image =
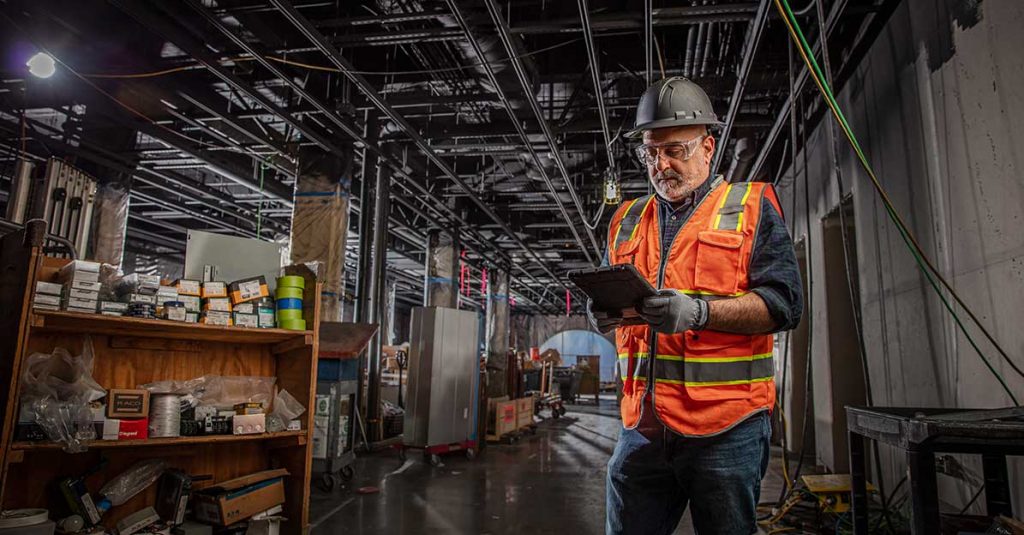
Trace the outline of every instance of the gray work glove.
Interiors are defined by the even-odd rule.
[[[612,331],[620,326],[622,320],[622,316],[612,316],[605,312],[592,310],[592,300],[588,298],[587,303],[586,310],[589,321],[598,331],[605,334]]]
[[[683,332],[687,330],[698,330],[703,328],[707,321],[707,305],[703,301],[692,298],[685,294],[673,289],[662,289],[656,296],[645,298],[639,312],[644,319],[655,331],[665,334],[671,334]]]

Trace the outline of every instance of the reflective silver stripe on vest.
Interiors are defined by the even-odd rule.
[[[619,225],[619,229],[616,238],[615,246],[617,247],[630,239],[639,222],[644,209],[646,207],[652,196],[649,195],[635,200],[627,210]]]
[[[637,380],[647,380],[648,375],[647,370],[649,360],[646,353],[634,353],[635,369],[632,375],[629,374],[628,363],[629,358],[620,354],[619,361],[621,379],[625,381],[630,379]]]
[[[684,360],[679,357],[657,357],[655,368],[657,381],[672,384],[684,384],[688,386],[709,386],[750,383],[767,380],[774,377],[774,362],[771,354],[749,357],[716,359]]]
[[[718,211],[715,223],[714,228],[718,230],[732,230],[739,231],[746,198],[752,187],[752,183],[746,182],[744,183],[730,184],[727,189],[724,202]]]

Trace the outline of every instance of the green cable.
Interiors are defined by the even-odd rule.
[[[857,139],[834,97],[833,93],[814,56],[813,51],[806,39],[789,5],[787,0],[778,0],[784,8],[784,15],[788,20],[800,46],[805,52],[804,56],[811,69],[824,97],[843,128],[846,135],[856,153],[861,164],[871,176],[875,176],[874,171],[863,152]],[[999,382],[1015,405],[1020,404],[1000,373],[990,363],[967,330],[965,326],[944,295],[908,235],[909,230],[905,228],[888,199],[882,196],[882,200],[887,213],[899,232],[905,244],[910,251],[919,269],[923,273],[944,306],[979,357]],[[1004,353],[1005,359],[1010,359]]]

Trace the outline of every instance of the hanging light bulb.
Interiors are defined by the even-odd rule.
[[[51,77],[56,71],[56,64],[53,57],[43,52],[39,52],[32,56],[26,63],[29,68],[29,72],[34,76],[45,79]]]

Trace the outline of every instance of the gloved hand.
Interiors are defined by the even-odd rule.
[[[705,303],[673,289],[663,289],[655,296],[646,298],[639,311],[644,320],[657,332],[665,334],[681,333],[687,330],[703,328],[707,320],[707,309]]]
[[[612,316],[605,312],[592,310],[592,300],[588,298],[587,303],[586,310],[588,318],[591,324],[602,333],[607,333],[619,327],[622,321],[622,316]]]

